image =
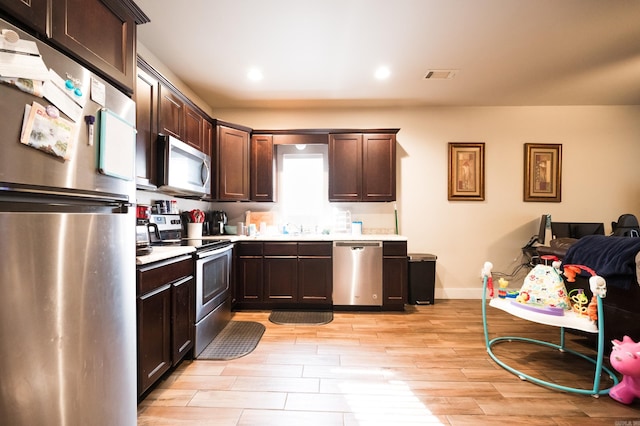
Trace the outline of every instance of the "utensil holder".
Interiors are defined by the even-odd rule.
[[[188,238],[192,239],[195,238],[201,238],[202,236],[203,223],[188,223],[187,226],[187,234]]]

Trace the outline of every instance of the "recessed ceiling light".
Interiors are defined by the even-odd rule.
[[[380,80],[384,80],[390,77],[391,72],[389,68],[385,66],[381,66],[376,70],[374,75],[376,79]]]
[[[253,68],[248,71],[247,76],[251,81],[259,81],[263,79],[263,75],[261,70],[257,68]]]

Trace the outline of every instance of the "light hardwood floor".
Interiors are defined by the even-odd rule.
[[[255,351],[244,357],[230,361],[185,361],[138,405],[138,425],[343,425],[347,426],[423,424],[444,425],[585,425],[640,426],[640,401],[628,406],[618,403],[606,395],[599,398],[556,391],[524,381],[496,365],[486,353],[479,300],[438,300],[431,306],[408,306],[405,313],[353,312],[336,312],[330,324],[319,326],[281,326],[268,321],[269,312],[236,312],[233,320],[261,322],[267,329]],[[494,346],[494,352],[535,376],[558,381],[565,386],[590,388],[592,379],[591,364],[571,355],[535,345],[512,342]],[[488,306],[489,336],[514,335],[558,341],[559,329],[524,321]],[[567,334],[567,346],[591,354],[583,345],[581,337]],[[602,384],[611,383],[607,377]]]

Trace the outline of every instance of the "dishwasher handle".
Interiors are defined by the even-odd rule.
[[[382,247],[382,241],[334,241],[334,247],[348,247],[354,250],[362,250],[366,247]]]

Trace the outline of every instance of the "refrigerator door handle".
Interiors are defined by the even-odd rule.
[[[0,195],[14,195],[12,196],[22,195],[28,197],[64,197],[70,199],[74,199],[81,198],[98,202],[116,202],[123,203],[128,206],[132,206],[127,195],[94,191],[69,189],[52,187],[44,187],[40,186],[19,184],[6,182],[0,182]]]

